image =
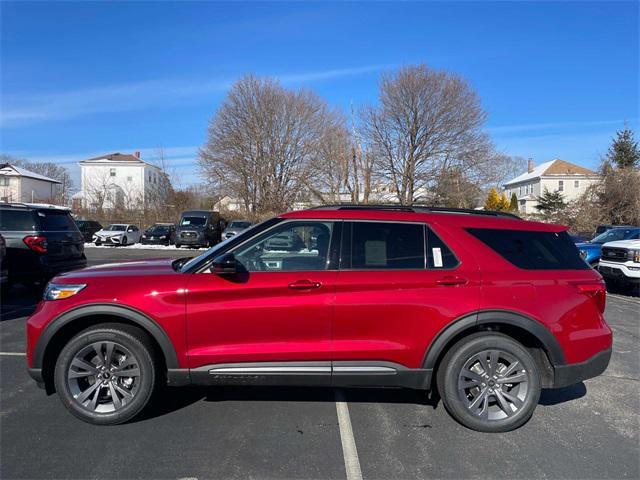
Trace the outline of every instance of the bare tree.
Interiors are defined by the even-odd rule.
[[[486,164],[493,148],[488,137],[482,130],[486,115],[481,107],[479,98],[462,78],[446,72],[433,70],[424,65],[403,67],[395,73],[384,75],[380,85],[379,106],[365,108],[362,118],[369,147],[376,159],[376,165],[381,175],[390,181],[400,204],[412,204],[421,190],[431,188],[442,173],[453,169],[469,177],[479,164]]]
[[[199,151],[198,162],[202,172],[213,186],[220,192],[241,198],[247,211],[252,213],[283,210],[289,208],[300,195],[302,187],[307,184],[313,161],[318,155],[320,141],[326,128],[332,124],[327,104],[314,94],[304,90],[294,91],[283,88],[278,82],[249,75],[237,81],[210,122],[206,144]]]

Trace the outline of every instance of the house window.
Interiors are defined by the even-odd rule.
[[[580,187],[580,183],[579,180],[574,180],[574,188],[578,189]]]
[[[522,186],[519,186],[518,189],[518,195],[519,197],[522,196]]]
[[[558,191],[562,192],[563,190],[564,192],[564,182],[563,180],[559,180],[558,185]]]
[[[115,177],[116,175],[116,168],[110,168],[110,175],[111,177]]]
[[[1,176],[3,177],[0,177],[0,186],[9,186],[10,182],[10,181],[9,177],[5,176]]]
[[[132,180],[132,176],[127,176],[127,182],[131,182]]]

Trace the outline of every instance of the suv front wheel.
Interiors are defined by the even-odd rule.
[[[447,410],[458,422],[471,429],[484,432],[504,432],[518,428],[529,420],[538,403],[541,390],[540,374],[535,360],[523,346],[508,336],[497,333],[476,333],[460,341],[449,350],[442,361],[437,373],[437,382],[440,395]]]
[[[126,422],[136,415],[146,406],[152,395],[156,382],[156,374],[152,354],[152,348],[146,336],[138,328],[117,324],[105,324],[89,328],[72,338],[63,348],[56,363],[54,375],[55,387],[64,405],[75,416],[86,422],[103,425],[112,425]]]

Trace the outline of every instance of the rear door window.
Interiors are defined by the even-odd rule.
[[[32,211],[26,210],[4,210],[0,210],[0,231],[31,231],[36,230],[36,222]]]
[[[566,232],[548,232],[523,230],[482,229],[471,228],[466,230],[518,268],[532,270],[561,270],[566,269],[573,270],[586,269],[590,268],[585,261],[580,258],[578,250]]]
[[[61,212],[46,210],[36,212],[39,219],[40,226],[40,230],[45,231],[77,231],[77,226],[68,212]]]
[[[460,263],[452,251],[430,228],[427,228],[427,264],[429,269],[451,269],[456,267]]]
[[[356,222],[351,222],[351,234],[350,251],[343,252],[343,262],[340,268],[347,269],[425,269],[425,249],[424,224],[414,223]]]

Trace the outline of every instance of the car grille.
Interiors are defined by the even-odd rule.
[[[627,250],[622,248],[604,247],[602,251],[601,259],[614,262],[625,262],[629,259]]]
[[[180,236],[182,237],[180,238],[187,239],[195,238],[197,237],[197,233],[195,232],[181,232]]]

